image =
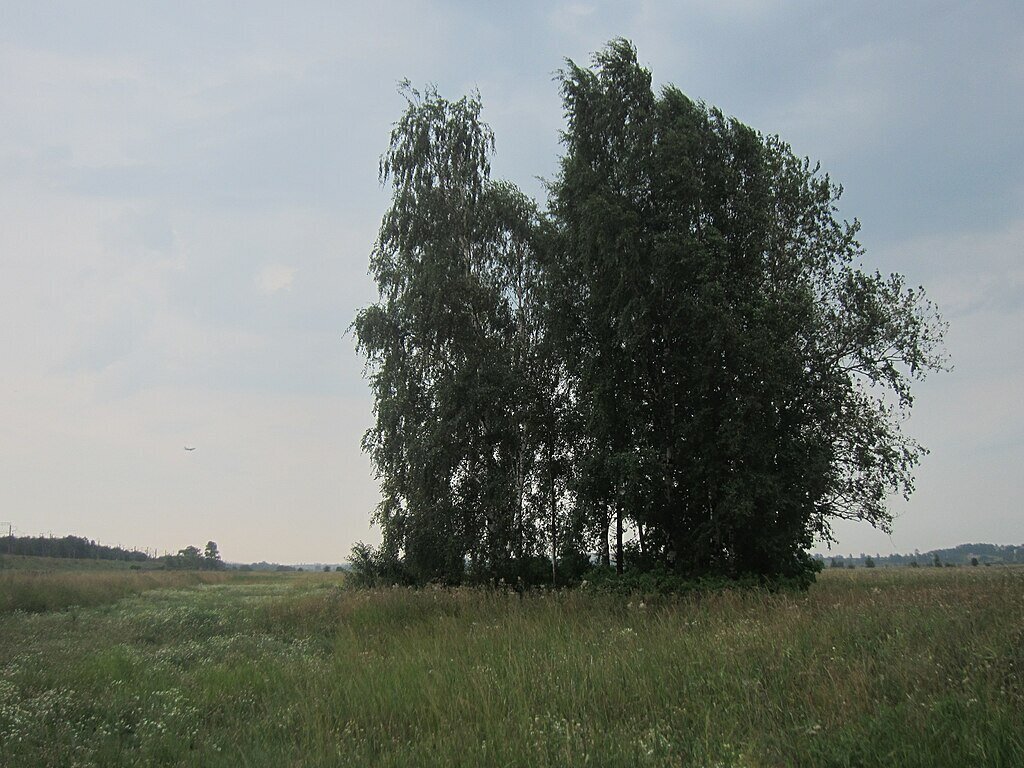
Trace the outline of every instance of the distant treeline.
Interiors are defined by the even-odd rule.
[[[276,563],[271,563],[263,561],[248,564],[240,563],[232,563],[227,565],[230,570],[248,571],[275,572],[288,572],[297,570],[295,566]]]
[[[232,570],[249,571],[278,571],[288,569],[295,570],[291,566],[287,566],[276,563],[271,563],[263,561],[248,564],[242,563],[231,563],[227,564],[227,568]]]
[[[0,538],[0,554],[68,559],[90,559],[139,563],[144,562],[156,563],[156,569],[183,570],[220,570],[225,567],[220,555],[216,542],[210,541],[203,550],[191,545],[175,553],[154,558],[141,551],[103,545],[83,537],[71,536],[58,537],[28,536],[21,537],[7,536]]]
[[[819,554],[815,556],[827,566],[855,567],[890,566],[933,566],[937,563],[943,565],[1024,564],[1024,545],[1000,545],[984,543],[966,543],[949,548],[921,552],[917,550],[909,554],[873,555],[861,553],[857,556],[850,554],[846,556],[838,555],[828,557]]]
[[[165,568],[173,570],[222,570],[226,567],[221,558],[216,542],[210,540],[203,551],[194,546],[188,546],[181,550],[175,555],[165,555],[157,559]]]
[[[338,572],[348,570],[348,566],[344,565],[339,565],[333,566],[325,564],[309,564],[301,566],[283,564],[261,561],[248,564],[242,563],[230,563],[225,566],[229,569],[246,572],[250,571],[295,572],[313,571],[318,572],[334,571]]]
[[[0,539],[0,553],[4,554],[59,558],[93,559],[138,562],[149,560],[147,553],[136,550],[128,550],[118,546],[114,547],[98,544],[92,540],[75,536],[66,536],[58,538],[39,536],[27,536],[21,537],[7,536]]]

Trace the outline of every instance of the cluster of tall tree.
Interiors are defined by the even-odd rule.
[[[213,541],[209,541],[203,550],[191,545],[180,550],[174,555],[168,554],[161,557],[160,561],[164,567],[169,569],[204,570],[222,570],[226,567],[221,558],[217,544]]]
[[[404,86],[407,106],[381,162],[381,178],[394,192],[370,261],[381,299],[358,314],[353,325],[375,397],[375,423],[363,438],[381,483],[382,500],[374,516],[382,531],[381,548],[356,547],[356,566],[416,582],[555,578],[593,563],[625,569],[664,565],[686,575],[800,576],[815,567],[807,552],[815,538],[827,539],[837,517],[888,527],[887,495],[912,492],[912,471],[924,450],[900,430],[912,402],[910,382],[944,365],[941,320],[920,289],[907,288],[902,277],[862,270],[856,225],[835,218],[840,188],[776,137],[765,136],[668,86],[656,93],[630,42],[618,40],[596,55],[590,68],[568,62],[559,75],[566,117],[565,152],[545,212],[510,183],[490,179],[489,158],[495,143],[476,95],[453,102]]]
[[[141,562],[149,559],[148,555],[141,551],[125,549],[119,546],[106,546],[85,538],[71,535],[61,537],[27,536],[18,537],[13,535],[0,538],[0,553],[16,555],[58,558],[75,558]]]

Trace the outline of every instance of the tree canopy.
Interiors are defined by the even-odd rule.
[[[559,77],[566,118],[563,157],[544,212],[512,185],[489,177],[494,140],[476,95],[454,102],[404,86],[408,102],[381,163],[381,177],[394,191],[370,262],[381,300],[358,314],[353,329],[374,391],[376,421],[364,438],[384,496],[374,518],[384,533],[382,549],[357,551],[365,570],[411,581],[558,578],[595,562],[622,570],[664,566],[686,576],[804,577],[815,567],[806,552],[816,538],[828,540],[834,519],[858,519],[886,530],[892,521],[886,499],[913,491],[912,471],[925,451],[901,430],[912,403],[911,383],[944,366],[943,323],[921,289],[863,267],[857,225],[836,218],[841,188],[776,136],[766,136],[669,86],[656,93],[630,42],[616,39],[585,68],[568,60]]]
[[[535,424],[540,406],[538,357],[543,326],[538,315],[538,263],[539,215],[534,204],[512,185],[488,178],[493,133],[479,118],[481,106],[476,95],[449,103],[432,90],[421,94],[406,84],[407,110],[392,132],[390,148],[381,160],[381,180],[392,185],[393,203],[383,220],[370,265],[381,292],[380,302],[360,312],[353,324],[359,349],[366,355],[375,397],[376,422],[362,441],[378,470],[383,498],[375,516],[383,531],[382,555],[391,562],[400,558],[413,578],[458,581],[466,577],[510,576],[509,563],[521,563],[534,554],[540,542],[532,492],[540,455]]]

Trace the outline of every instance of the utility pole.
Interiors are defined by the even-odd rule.
[[[7,536],[8,540],[8,554],[13,554],[13,546],[14,542],[13,537],[13,523],[8,521],[0,521],[0,529],[5,526],[8,528],[8,532]]]

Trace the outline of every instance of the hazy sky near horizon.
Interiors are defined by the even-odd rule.
[[[892,538],[862,526],[839,526],[838,552],[922,550],[969,541],[1024,543],[1024,411],[1024,6],[1019,2],[708,2],[418,3],[32,2],[5,1],[0,8],[0,513],[22,534],[78,534],[106,543],[171,550],[216,539],[227,561],[340,562],[356,540],[377,541],[369,520],[378,491],[358,441],[372,418],[371,398],[346,329],[358,309],[376,299],[366,264],[388,196],[377,181],[378,160],[404,104],[395,86],[404,77],[454,98],[478,87],[498,144],[492,173],[538,196],[557,167],[562,110],[553,75],[567,57],[581,63],[613,36],[630,37],[657,84],[671,83],[766,133],[777,133],[846,187],[840,214],[861,219],[866,265],[923,284],[949,321],[948,348],[956,369],[920,384],[908,431],[929,447],[910,503],[898,501]]]

